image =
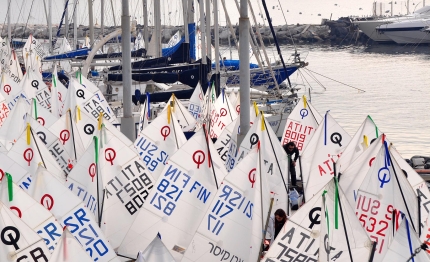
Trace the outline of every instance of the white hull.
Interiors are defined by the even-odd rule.
[[[383,33],[395,42],[399,44],[423,44],[430,43],[430,34],[429,32],[421,31],[392,31],[388,32]]]
[[[373,21],[358,21],[354,22],[364,34],[365,34],[374,41],[381,42],[391,42],[394,41],[385,35],[378,32],[375,28],[380,25],[382,25],[388,23],[390,23],[386,21],[377,20]]]

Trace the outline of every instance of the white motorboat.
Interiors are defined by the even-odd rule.
[[[382,25],[378,26],[376,29],[379,33],[384,35],[388,37],[398,44],[421,44],[430,43],[430,33],[428,29],[430,28],[430,18],[425,19],[419,19],[403,21],[395,23]]]
[[[357,25],[361,31],[374,41],[381,42],[389,42],[394,41],[386,35],[376,30],[376,27],[383,25],[409,20],[414,20],[418,18],[423,18],[430,17],[430,6],[426,6],[417,10],[412,14],[404,16],[386,18],[384,19],[371,20],[359,21],[354,21],[353,24]]]

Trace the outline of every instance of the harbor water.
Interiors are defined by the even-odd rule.
[[[296,83],[304,91],[303,82],[307,89],[311,84],[311,101],[322,116],[329,109],[330,113],[352,137],[367,115],[371,116],[381,132],[386,134],[388,139],[406,159],[416,155],[430,156],[430,57],[430,50],[429,46],[409,47],[401,47],[389,45],[370,50],[363,47],[349,47],[345,48],[304,46],[297,48],[302,57],[307,56],[306,61],[310,63],[307,68],[312,71],[365,91],[361,92],[355,89],[314,74],[326,90],[308,75],[308,71],[301,69],[298,73],[294,73],[291,79],[292,83]],[[294,46],[283,46],[281,49],[284,57],[289,57],[294,51]],[[276,52],[275,48],[269,48],[268,52],[275,58]],[[225,51],[223,55],[229,57],[229,51]],[[237,53],[233,52],[233,58],[238,57]],[[302,81],[302,76],[307,79]]]

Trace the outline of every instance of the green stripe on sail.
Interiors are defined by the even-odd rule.
[[[54,74],[52,74],[52,82],[54,87],[58,87],[57,86],[56,78]]]
[[[98,164],[98,155],[99,154],[98,150],[99,152],[98,147],[98,138],[99,137],[95,136],[92,138],[94,139],[95,153],[95,163]]]
[[[12,176],[10,174],[6,172],[7,181],[8,187],[8,193],[9,201],[12,201],[13,199],[13,185]]]
[[[335,220],[335,229],[338,229],[338,218],[339,202],[339,197],[338,186],[338,182],[337,177],[334,177],[335,183],[335,202],[334,200],[335,208],[334,212]]]
[[[38,117],[37,108],[37,103],[35,98],[33,98],[34,110],[35,117],[36,121]]]
[[[376,138],[380,137],[379,136],[378,128],[374,122],[370,115],[368,115],[368,118],[371,120],[375,127],[376,134]]]
[[[329,230],[330,232],[329,223],[329,216],[328,211],[326,207],[325,198],[326,193],[327,195],[327,190],[324,190],[322,195],[323,199],[324,210],[326,223],[327,227],[327,232],[328,236],[330,233]]]

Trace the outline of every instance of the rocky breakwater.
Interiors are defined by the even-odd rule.
[[[368,43],[368,38],[363,34],[358,31],[349,18],[341,18],[337,21],[324,19],[320,25],[302,24],[274,26],[274,31],[280,44],[303,44],[346,45],[364,43]],[[14,24],[12,27],[12,34],[13,38],[26,38],[31,34],[36,38],[43,39],[47,39],[49,35],[47,25],[21,24]],[[239,27],[235,25],[231,29],[226,26],[220,26],[219,31],[220,45],[229,45],[229,39],[231,45],[234,45],[234,40],[231,33],[232,30],[238,40],[239,36]],[[269,45],[274,44],[274,39],[269,26],[253,26],[252,29],[255,35],[255,39],[258,39],[257,32],[261,33],[264,44]],[[167,43],[172,36],[179,30],[183,36],[184,32],[183,26],[162,26],[162,42]],[[77,32],[77,38],[83,38],[89,34],[89,30],[88,26],[79,25]],[[7,35],[7,26],[0,24],[0,30],[2,38]],[[117,27],[110,26],[105,28],[104,34],[108,34],[114,31]],[[96,25],[94,31],[96,37],[101,37],[101,32],[100,26]],[[69,25],[68,38],[73,38],[73,25]],[[143,31],[143,25],[137,25],[136,30],[133,35]],[[53,25],[53,36],[57,35],[58,25]],[[60,31],[60,37],[64,36],[65,30],[64,25]],[[212,27],[211,31],[212,39],[212,43],[214,43],[214,28]],[[149,27],[149,32],[150,38],[154,30],[154,27]]]

